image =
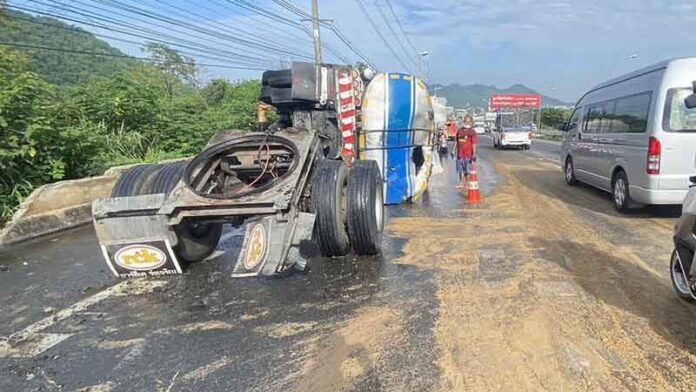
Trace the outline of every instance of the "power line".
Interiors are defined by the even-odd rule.
[[[182,21],[151,13],[133,6],[125,5],[114,0],[91,0],[93,1],[138,15],[151,19],[163,22],[173,26],[180,27],[206,35],[244,44],[252,48],[264,48],[270,51],[274,51],[284,55],[297,56],[297,53],[284,48],[271,46],[258,41],[252,41],[207,29]]]
[[[213,25],[226,33],[235,34],[241,34],[251,39],[259,39],[259,34],[254,35],[254,34],[238,28],[233,29],[226,25],[214,19],[160,0],[150,0],[150,2],[155,2],[158,7],[165,6],[181,12],[185,14],[170,12],[174,15],[189,19],[189,15]],[[299,53],[300,49],[287,43],[280,43],[270,39],[270,37],[261,35],[262,40],[266,44],[270,44],[274,47]],[[197,7],[201,7],[203,4],[197,4]],[[143,0],[138,0],[141,5]]]
[[[142,46],[142,42],[135,41],[102,34],[90,32],[70,26],[65,26],[43,22],[22,17],[9,15],[8,17],[14,19],[21,20],[29,23],[43,25],[52,28],[66,30],[75,33],[99,37],[120,42]],[[179,53],[188,56],[194,56],[209,60],[225,62],[229,62],[231,59],[217,56],[213,56],[203,53],[197,53],[179,50],[176,51]]]
[[[348,39],[334,23],[322,23],[322,25],[330,30],[352,51],[362,60],[370,66],[371,68],[376,69],[373,63],[360,51]],[[298,7],[286,0],[273,0],[275,3],[299,16],[311,20],[312,16]]]
[[[218,55],[224,55],[225,53],[230,56],[230,61],[266,63],[267,59],[249,56],[234,52],[227,51],[219,48],[213,47],[194,41],[183,39],[152,30],[132,25],[118,20],[102,17],[97,14],[91,13],[96,19],[146,33],[151,35],[144,35],[104,25],[100,23],[92,23],[82,20],[76,19],[62,15],[53,14],[39,10],[17,6],[7,7],[17,9],[50,17],[82,24],[106,30],[174,46],[178,47],[182,47],[193,50],[204,51]],[[68,12],[74,13],[88,18],[89,14],[68,9]],[[167,41],[156,37],[159,36],[167,38],[174,41]]]
[[[400,29],[407,42],[410,46],[413,51],[418,55],[419,51],[414,45],[410,39],[408,34],[407,34],[401,21],[397,15],[394,9],[390,0],[383,0],[387,5],[392,15],[396,21],[398,26]]]
[[[361,11],[373,28],[380,38],[404,69],[411,73],[413,73],[397,53],[378,27],[376,23],[365,7],[361,0],[355,0]]]
[[[418,62],[413,60],[413,58],[407,54],[409,51],[398,36],[392,24],[383,9],[380,2],[377,0],[373,0],[373,2],[378,11],[391,33],[394,38],[403,51],[404,54],[408,60],[410,60],[411,64],[415,65],[416,69],[420,69]]]
[[[255,5],[245,0],[225,0],[228,2],[236,5],[239,7],[261,16],[288,26],[296,28],[304,32],[311,37],[313,35],[312,30],[298,22],[277,13],[269,11],[261,7]],[[340,54],[334,47],[327,43],[323,43],[323,46],[328,52],[341,61],[345,63],[351,63],[347,59]],[[295,6],[292,12],[311,19],[311,15],[308,14],[296,7]]]
[[[102,56],[128,59],[155,62],[163,62],[158,60],[144,57],[138,57],[125,55],[121,55],[109,53],[104,53],[58,48],[48,47],[36,45],[23,44],[4,42],[0,42],[0,45],[22,48],[44,50],[68,53],[84,55]],[[203,66],[244,70],[258,70],[262,71],[266,68],[245,67],[226,65],[197,63],[193,62],[175,61],[167,61],[176,64],[182,64]]]

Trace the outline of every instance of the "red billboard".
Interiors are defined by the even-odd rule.
[[[542,103],[542,97],[539,95],[506,94],[505,94],[493,95],[490,99],[490,106],[491,110],[508,109],[520,109],[522,108],[539,109]]]

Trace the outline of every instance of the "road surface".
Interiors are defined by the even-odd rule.
[[[532,151],[496,151],[483,139],[479,159],[484,205],[468,206],[461,191],[454,189],[455,178],[450,161],[445,161],[447,172],[434,178],[428,197],[412,205],[391,208],[382,256],[364,259],[313,260],[311,272],[280,279],[230,279],[231,268],[240,239],[238,231],[228,231],[214,258],[191,267],[185,276],[162,279],[118,281],[111,277],[101,258],[90,226],[0,250],[0,391],[540,391],[635,390],[666,391],[695,389],[696,335],[693,331],[696,310],[674,296],[667,276],[671,230],[676,217],[671,209],[645,209],[623,216],[613,211],[610,196],[585,186],[566,187],[551,144],[535,143]]]

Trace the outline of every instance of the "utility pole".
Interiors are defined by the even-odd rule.
[[[318,5],[318,0],[312,0],[312,17],[314,45],[315,57],[315,62],[318,70],[322,63],[322,46],[320,32],[320,23]]]

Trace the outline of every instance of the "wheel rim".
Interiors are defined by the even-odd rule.
[[[673,255],[671,272],[674,283],[676,288],[681,294],[686,295],[690,295],[688,280],[687,279],[682,272],[682,270],[677,258],[677,254],[675,250],[675,254]]]
[[[625,183],[623,179],[619,178],[616,182],[614,188],[614,199],[617,206],[622,207],[623,207],[625,200],[626,190]]]
[[[572,163],[571,161],[567,161],[566,166],[566,178],[567,182],[571,182],[572,180],[572,176],[573,172]]]

